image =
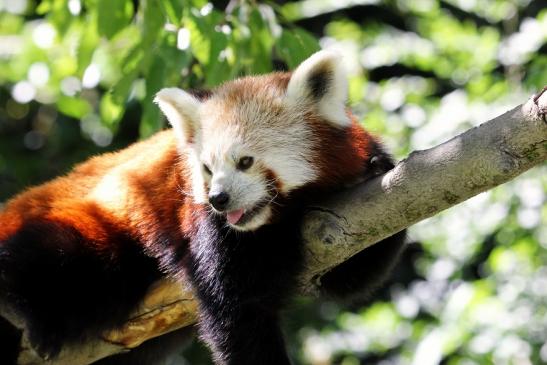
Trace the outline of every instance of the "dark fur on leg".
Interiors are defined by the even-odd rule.
[[[266,303],[258,304],[254,303],[236,308],[231,308],[228,313],[224,312],[222,322],[217,314],[209,312],[202,314],[200,331],[202,338],[212,347],[215,364],[230,365],[291,365],[286,349],[282,333],[279,327],[279,319],[275,313],[271,313],[271,308],[263,308]]]
[[[19,351],[19,347],[21,336],[21,332],[8,321],[0,316],[0,364],[5,365],[16,365],[16,363]]]
[[[112,251],[101,253],[92,242],[86,242],[84,237],[72,227],[46,221],[29,222],[6,241],[0,243],[0,296],[25,319],[29,327],[29,339],[35,348],[44,356],[53,356],[58,353],[62,344],[77,342],[123,323],[131,311],[135,309],[151,283],[158,279],[159,274],[155,260],[145,255],[131,238],[121,234],[114,238],[116,243],[120,248],[115,255]]]
[[[230,365],[290,365],[279,326],[278,313],[292,289],[302,256],[299,241],[300,219],[290,214],[285,214],[282,222],[265,226],[254,232],[237,232],[226,228],[218,216],[210,216],[201,220],[198,232],[191,243],[189,262],[185,264],[185,268],[200,300],[200,335],[213,351],[217,364]]]
[[[366,299],[388,279],[402,252],[405,246],[406,235],[406,231],[404,230],[373,245],[360,252],[328,272],[321,279],[321,291],[326,296],[341,300],[357,301]]]

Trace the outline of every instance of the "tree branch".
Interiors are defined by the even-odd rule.
[[[367,247],[419,221],[436,214],[469,198],[510,180],[534,166],[544,163],[547,159],[547,93],[545,89],[526,103],[492,120],[470,130],[440,145],[424,151],[416,151],[387,173],[350,190],[331,197],[326,201],[310,208],[305,217],[303,229],[306,250],[305,267],[298,282],[301,293],[315,294],[322,274]],[[28,341],[23,337],[19,364],[68,364],[72,365],[87,364],[109,355],[126,351],[149,339],[170,331],[190,325],[196,321],[196,302],[191,293],[183,289],[183,284],[166,281],[158,282],[150,292],[141,308],[124,327],[106,334],[101,338],[81,345],[76,348],[64,348],[56,360],[42,360],[28,345]],[[3,314],[15,324],[21,323],[17,318]]]
[[[424,151],[414,151],[391,171],[354,189],[334,196],[317,207],[311,207],[304,224],[303,231],[307,253],[305,270],[299,282],[303,292],[315,293],[318,280],[324,272],[374,243],[480,193],[508,181],[547,159],[547,93],[545,87],[542,92],[532,98],[525,104],[517,107],[440,145]]]

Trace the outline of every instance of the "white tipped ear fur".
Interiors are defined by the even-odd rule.
[[[199,111],[201,104],[199,100],[190,94],[178,88],[164,88],[157,93],[154,100],[166,117],[176,133],[177,137],[187,142],[191,143],[195,135],[199,121]]]
[[[329,122],[335,125],[343,127],[349,125],[350,121],[345,111],[345,106],[347,99],[347,90],[348,86],[346,72],[342,66],[341,57],[333,51],[322,50],[317,52],[301,63],[293,73],[289,82],[287,89],[286,97],[287,102],[295,106],[303,104],[315,106],[317,112]]]

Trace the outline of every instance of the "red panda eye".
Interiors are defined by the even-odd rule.
[[[250,156],[244,156],[238,161],[237,165],[237,169],[238,169],[242,171],[246,170],[252,166],[254,162],[254,158]]]
[[[203,164],[203,168],[205,172],[209,175],[212,175],[212,172],[209,167],[205,164]]]

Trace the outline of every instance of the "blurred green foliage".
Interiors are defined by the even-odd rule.
[[[61,174],[90,155],[119,148],[165,127],[152,98],[161,87],[176,85],[186,88],[209,88],[241,75],[292,68],[320,47],[337,47],[350,73],[350,104],[366,127],[381,136],[400,159],[413,150],[431,147],[526,100],[530,94],[547,84],[547,10],[544,0],[360,0],[246,1],[164,0],[0,0],[0,202],[28,186]],[[382,364],[447,365],[547,363],[547,169],[544,165],[525,174],[513,182],[474,198],[412,228],[410,238],[422,243],[410,245],[391,282],[369,303],[345,305],[299,297],[290,308],[285,325],[290,349],[298,364],[328,365]],[[197,341],[181,355],[180,364],[210,364],[209,355]]]

